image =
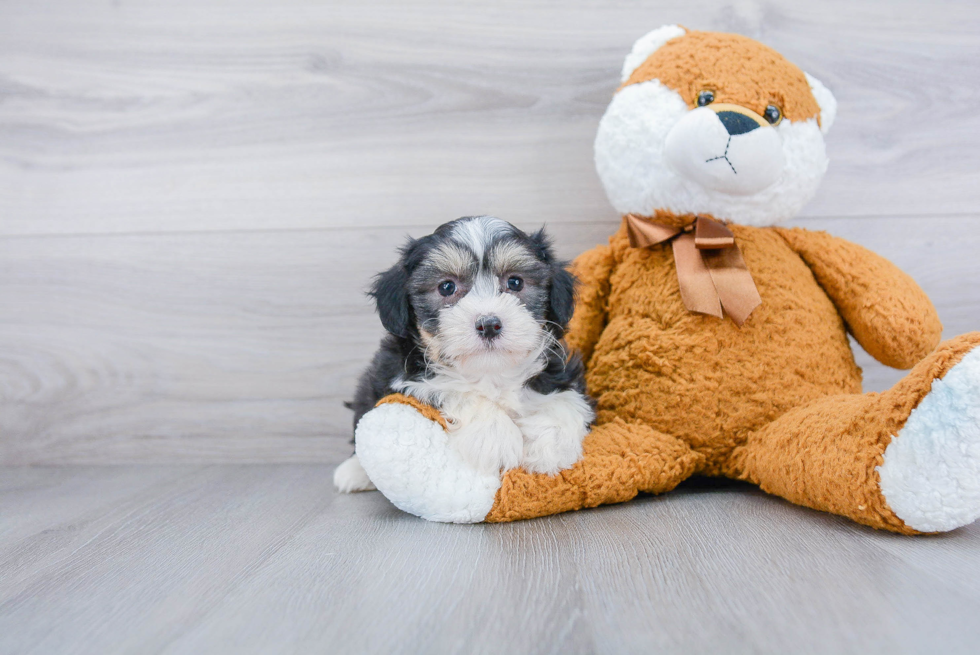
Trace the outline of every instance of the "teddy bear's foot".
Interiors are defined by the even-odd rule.
[[[371,481],[399,509],[432,521],[462,523],[482,522],[493,505],[500,482],[499,473],[481,473],[466,465],[456,450],[450,446],[447,433],[440,423],[425,416],[412,405],[389,401],[373,409],[362,417],[356,429],[356,448],[358,457]]]
[[[980,346],[968,353],[940,379],[933,380],[930,390],[911,413],[905,424],[885,450],[882,465],[877,468],[880,479],[880,489],[889,507],[907,526],[922,532],[948,531],[968,524],[980,517]]]
[[[759,484],[762,489],[798,504],[839,514],[873,527],[908,534],[953,530],[980,517],[980,333],[969,333],[943,343],[891,389],[883,393],[847,394],[826,397],[788,412],[753,435],[732,453],[730,475]]]

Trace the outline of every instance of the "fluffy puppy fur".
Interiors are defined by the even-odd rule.
[[[495,472],[521,466],[529,471],[554,474],[581,459],[582,441],[594,416],[592,402],[586,398],[582,361],[565,349],[563,337],[573,311],[575,281],[562,262],[558,261],[543,230],[529,235],[497,217],[464,217],[440,226],[433,234],[407,243],[397,264],[377,277],[372,292],[382,322],[388,333],[358,384],[353,403],[354,424],[384,396],[398,391],[438,408],[449,424],[451,442],[466,461],[480,470]],[[374,488],[354,454],[336,470],[334,481],[339,490],[347,492]]]

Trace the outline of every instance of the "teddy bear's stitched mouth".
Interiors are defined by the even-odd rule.
[[[726,142],[725,149],[723,154],[717,157],[710,158],[705,160],[705,163],[708,163],[722,159],[728,164],[734,174],[737,175],[738,173],[734,166],[727,156],[732,137],[730,134]]]

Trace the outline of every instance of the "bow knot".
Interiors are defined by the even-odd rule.
[[[631,247],[644,248],[671,240],[682,301],[688,310],[722,318],[726,312],[740,328],[755,308],[761,304],[761,298],[732,233],[723,223],[711,218],[700,216],[684,227],[674,227],[658,223],[634,214],[627,214],[625,218]]]

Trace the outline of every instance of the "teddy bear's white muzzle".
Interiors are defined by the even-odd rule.
[[[665,143],[665,160],[676,173],[710,190],[737,195],[750,195],[765,189],[779,180],[784,164],[781,140],[775,129],[767,125],[755,126],[749,118],[735,115],[730,112],[718,112],[709,107],[700,107],[689,112],[669,131]]]

